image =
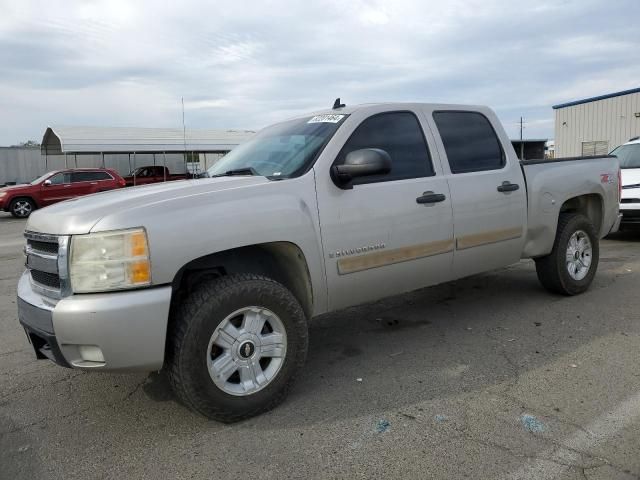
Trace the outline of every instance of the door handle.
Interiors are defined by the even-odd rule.
[[[500,192],[508,192],[515,191],[519,189],[519,185],[517,184],[510,183],[509,181],[503,181],[501,185],[497,187],[497,191]]]
[[[446,196],[443,194],[438,194],[431,191],[423,192],[423,195],[417,198],[416,201],[419,204],[431,204],[441,202],[445,200]]]

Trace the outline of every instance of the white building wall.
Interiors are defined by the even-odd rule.
[[[584,142],[607,142],[607,151],[611,151],[615,147],[628,141],[631,137],[640,136],[640,118],[635,116],[636,112],[640,116],[640,92],[629,94],[556,109],[555,114],[555,140],[556,158],[582,155],[582,147]]]

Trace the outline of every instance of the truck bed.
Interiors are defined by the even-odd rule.
[[[559,212],[575,207],[569,203],[580,196],[580,202],[589,201],[587,208],[593,209],[594,216],[602,220],[595,225],[601,238],[606,236],[617,221],[618,213],[618,199],[619,165],[616,156],[604,155],[605,156],[571,157],[555,159],[541,159],[520,161],[527,187],[527,217],[528,225],[527,236],[522,257],[533,258],[548,254],[552,249]],[[588,191],[588,200],[583,199]]]
[[[567,162],[598,159],[607,158],[617,158],[612,155],[603,155],[601,156],[587,156],[565,157],[545,159],[534,159],[522,160],[519,162],[523,165],[533,165],[549,163]]]

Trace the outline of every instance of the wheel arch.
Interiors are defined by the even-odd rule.
[[[8,199],[6,202],[6,206],[7,210],[5,211],[11,211],[11,207],[13,203],[14,202],[21,199],[25,199],[30,201],[34,206],[34,210],[40,208],[40,206],[36,199],[32,195],[28,194],[16,194]]]
[[[252,273],[266,276],[282,284],[289,289],[300,303],[306,316],[310,318],[313,312],[313,293],[311,276],[305,256],[301,248],[292,242],[278,241],[245,246],[222,251],[196,258],[187,263],[177,272],[172,282],[173,298],[177,300],[195,283],[205,278],[222,276],[239,273]]]
[[[23,199],[27,199],[34,203],[34,205],[38,206],[38,203],[36,199],[33,195],[26,193],[28,194],[16,194],[10,197],[8,201],[10,203],[14,201],[14,200]]]
[[[566,200],[560,208],[558,216],[558,222],[560,219],[560,215],[564,213],[578,213],[587,217],[592,223],[596,231],[597,236],[600,237],[602,232],[603,216],[603,200],[602,196],[596,193],[590,193],[592,194],[579,195]]]

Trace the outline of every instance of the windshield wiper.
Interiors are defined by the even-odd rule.
[[[245,176],[243,175],[252,176],[258,176],[258,174],[253,167],[245,167],[244,168],[240,168],[229,170],[223,173],[219,174],[211,175],[210,178],[213,178],[225,176]]]

